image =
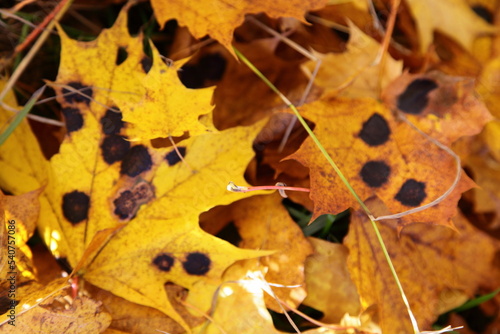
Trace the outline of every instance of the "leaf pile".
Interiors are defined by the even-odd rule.
[[[314,143],[278,96],[234,56],[233,45],[296,105],[314,133],[368,209],[381,220],[376,221],[420,329],[430,330],[439,316],[479,294],[487,294],[500,286],[498,227],[500,223],[500,146],[498,60],[497,22],[484,20],[484,14],[500,9],[488,3],[473,6],[462,0],[402,1],[387,52],[381,53],[392,1],[378,1],[370,8],[365,1],[251,2],[150,2],[160,28],[175,26],[171,47],[164,51],[144,27],[134,36],[128,30],[136,19],[133,2],[124,5],[113,24],[91,41],[74,40],[65,26],[56,28],[62,45],[57,77],[48,83],[55,91],[64,131],[47,130],[59,139],[55,154],[48,156],[49,141],[25,120],[0,148],[0,203],[2,210],[0,269],[2,279],[0,332],[99,333],[281,333],[294,330],[286,318],[303,309],[317,320],[293,315],[291,323],[305,333],[411,333],[413,327],[376,235],[364,211]],[[273,191],[227,192],[228,181],[246,187],[280,183],[310,189],[310,193],[287,191],[285,200]],[[492,331],[500,329],[499,297],[477,309],[494,320],[485,325]],[[13,220],[16,244],[15,266],[10,266],[7,247]],[[9,296],[9,272],[16,271],[16,297]],[[0,108],[0,123],[8,123],[13,113],[7,108]],[[15,327],[9,321],[10,303],[14,303]],[[27,242],[35,233],[45,246]],[[3,102],[17,106],[12,91]],[[454,317],[450,325],[460,325],[470,320]],[[70,278],[61,278],[59,265],[70,274]],[[314,76],[317,60],[322,64]]]

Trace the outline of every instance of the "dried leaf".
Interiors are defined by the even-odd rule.
[[[407,227],[399,238],[395,221],[378,222],[378,226],[406,295],[421,329],[429,328],[438,315],[440,297],[444,292],[455,289],[463,291],[471,297],[479,286],[488,287],[493,290],[500,277],[500,272],[493,262],[498,246],[493,239],[474,228],[466,219],[459,215],[453,222],[459,232],[440,226],[428,226],[421,224],[415,224]],[[373,230],[364,213],[355,211],[345,243],[351,253],[346,261],[352,278],[358,289],[365,308],[376,303],[379,313],[382,332],[410,333],[412,329],[407,312]],[[384,205],[377,201],[371,201],[367,204],[378,214],[384,214]]]

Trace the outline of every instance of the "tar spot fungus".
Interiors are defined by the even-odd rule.
[[[135,199],[138,205],[141,205],[148,202],[153,198],[154,198],[154,188],[149,183],[145,181],[141,181],[132,188],[132,191]]]
[[[417,115],[423,112],[423,110],[427,107],[429,100],[428,94],[433,90],[439,87],[434,80],[426,79],[416,79],[408,85],[404,92],[400,94],[397,100],[397,107],[405,113],[410,114]]]
[[[363,123],[362,129],[359,136],[364,142],[370,146],[378,146],[383,144],[388,141],[391,132],[388,124],[385,118],[381,115],[375,112],[367,121]]]
[[[165,253],[161,253],[155,257],[153,261],[153,264],[158,267],[161,271],[165,271],[166,272],[170,271],[174,263],[174,258],[170,255]]]
[[[77,92],[64,88],[62,90],[63,95],[66,102],[70,104],[80,102],[84,102],[88,105],[90,104],[92,95],[93,95],[93,91],[91,87],[85,86],[78,82],[71,82],[66,84],[79,92]]]
[[[66,193],[63,197],[62,202],[62,208],[63,214],[68,221],[74,225],[88,218],[88,212],[90,204],[90,199],[88,195],[82,192],[76,190],[70,193]]]
[[[101,145],[103,160],[110,165],[117,161],[123,160],[127,153],[130,149],[130,142],[126,140],[122,137],[118,135],[112,135],[106,136]]]
[[[188,274],[200,276],[206,274],[210,269],[211,261],[209,257],[203,253],[195,252],[187,255],[186,260],[182,263],[183,267]]]
[[[144,72],[147,74],[150,70],[152,66],[152,59],[150,57],[146,56],[145,56],[141,59],[140,63]]]
[[[131,218],[136,211],[137,205],[135,200],[134,195],[131,191],[128,190],[121,193],[119,197],[114,200],[113,203],[115,207],[114,213],[121,219],[127,219]]]
[[[108,109],[103,117],[101,118],[100,123],[101,123],[103,132],[107,135],[110,134],[118,134],[123,127],[124,126],[124,122],[122,120],[122,113],[120,112],[116,112],[109,109]],[[113,108],[116,109],[116,107]]]
[[[70,108],[68,107],[61,110],[64,116],[66,126],[68,134],[69,133],[79,130],[81,128],[82,128],[84,122],[83,117],[79,109],[75,108]]]
[[[366,184],[371,187],[376,188],[380,187],[387,182],[391,171],[390,167],[383,161],[369,161],[364,164],[360,172],[361,177]]]
[[[122,161],[120,173],[125,174],[131,177],[134,177],[145,171],[150,170],[152,166],[152,159],[146,147],[142,145],[138,145],[131,148],[126,155]]]
[[[165,155],[165,160],[168,162],[169,166],[172,166],[176,164],[181,161],[181,159],[175,149]],[[179,147],[177,148],[182,157],[185,157],[186,153],[186,147]]]
[[[412,207],[416,207],[420,205],[423,201],[427,195],[426,196],[425,189],[425,183],[417,181],[413,179],[408,179],[403,185],[395,197],[395,199],[402,203],[403,205]]]

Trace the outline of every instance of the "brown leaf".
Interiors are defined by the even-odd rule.
[[[480,286],[492,290],[500,284],[500,271],[494,264],[495,253],[499,250],[498,243],[472,226],[466,219],[459,215],[454,221],[458,232],[441,226],[428,226],[421,224],[416,224],[406,227],[399,238],[395,221],[385,221],[377,223],[379,229],[411,307],[421,329],[427,329],[437,319],[440,299],[443,293],[449,290],[461,290],[471,297]],[[411,333],[412,329],[407,312],[371,225],[362,211],[353,213],[350,229],[345,242],[351,253],[346,261],[352,278],[365,305],[377,305],[380,318],[380,325],[384,333]],[[378,201],[371,201],[367,204],[376,212],[382,214],[386,208]]]
[[[307,297],[303,303],[323,312],[324,316],[320,321],[328,323],[338,323],[344,316],[347,313],[351,315],[358,315],[361,307],[358,293],[347,269],[346,261],[348,257],[348,250],[344,245],[332,243],[321,239],[310,237],[308,239],[314,247],[314,254],[307,259],[305,268],[306,276]]]

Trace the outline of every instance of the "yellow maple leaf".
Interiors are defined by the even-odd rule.
[[[210,113],[212,109],[210,104],[213,88],[193,90],[184,87],[177,75],[176,68],[181,67],[184,61],[166,66],[155,47],[151,45],[153,56],[152,60],[143,52],[142,35],[131,37],[128,32],[127,24],[128,6],[124,6],[114,25],[109,29],[104,29],[95,41],[83,42],[70,39],[60,28],[61,44],[61,61],[55,87],[61,103],[75,101],[86,102],[97,118],[106,111],[106,104],[122,111],[124,121],[131,123],[122,131],[132,139],[141,138],[148,139],[171,136],[182,136],[186,131],[195,136],[213,128],[198,121],[199,116]],[[125,52],[127,56],[121,63],[117,63],[119,52]],[[71,94],[72,89],[80,90],[80,93],[88,95]]]
[[[271,17],[293,17],[303,21],[303,16],[306,11],[310,10],[319,9],[326,4],[326,0],[314,0],[302,1],[298,0],[278,2],[271,3],[267,1],[236,1],[229,3],[221,0],[207,2],[202,0],[186,2],[181,0],[165,2],[160,0],[153,0],[151,3],[158,22],[163,27],[168,20],[175,19],[183,26],[187,26],[196,39],[208,35],[217,40],[232,53],[231,42],[234,29],[243,23],[245,14],[264,12]]]

